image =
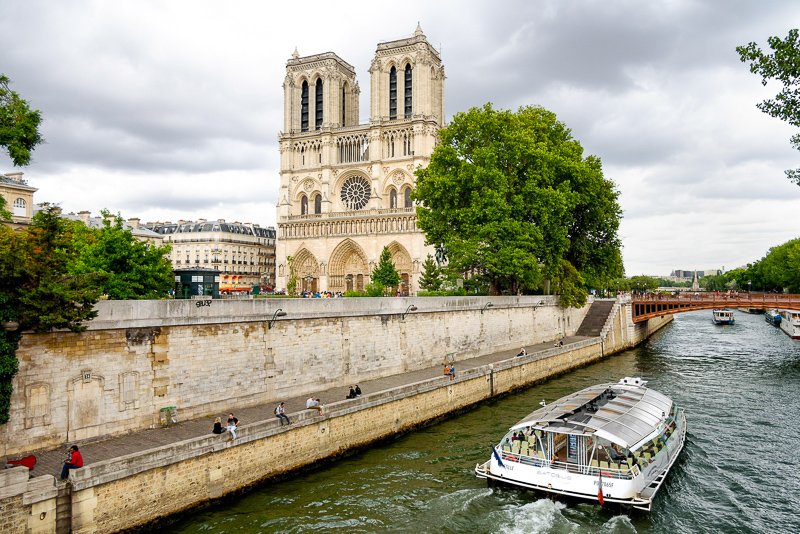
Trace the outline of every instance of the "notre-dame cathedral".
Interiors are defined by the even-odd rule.
[[[370,116],[368,124],[359,124],[359,89],[354,68],[332,52],[302,57],[296,51],[287,62],[284,86],[284,130],[280,133],[281,183],[277,212],[277,288],[286,288],[293,271],[298,290],[339,292],[364,289],[385,245],[402,279],[400,290],[404,295],[416,293],[422,264],[433,248],[425,245],[424,235],[417,229],[415,208],[410,196],[415,184],[415,169],[428,164],[444,120],[444,68],[439,55],[418,26],[411,38],[379,43],[370,67]]]

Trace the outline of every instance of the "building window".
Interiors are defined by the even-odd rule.
[[[346,126],[346,94],[347,84],[345,83],[342,88],[341,103],[341,126]]]
[[[393,120],[397,118],[397,75],[396,68],[393,66],[390,71],[389,76],[389,119]]]
[[[13,215],[18,216],[26,216],[26,203],[25,199],[21,198],[16,198],[13,204]]]
[[[412,114],[412,70],[410,64],[407,64],[405,68],[404,98],[405,104],[405,110],[404,117],[407,119],[411,118]]]
[[[316,214],[320,214],[321,212],[321,195],[317,194],[314,199],[314,213]]]
[[[370,186],[366,179],[358,176],[354,176],[347,179],[344,183],[341,190],[341,197],[342,201],[346,207],[352,210],[360,210],[367,204],[370,194]]]
[[[318,130],[321,128],[323,121],[323,83],[321,79],[317,79],[316,83],[315,92],[315,129]]]
[[[404,205],[407,209],[412,207],[411,188],[406,188],[404,192]]]
[[[301,215],[306,215],[308,212],[308,200],[306,196],[302,194],[301,201]]]
[[[309,90],[307,81],[304,81],[302,85],[301,96],[301,132],[307,132],[309,126],[308,122],[309,118],[309,96],[308,92]]]
[[[390,201],[390,205],[389,207],[393,209],[397,207],[397,192],[393,187],[390,191],[390,196],[389,194]]]

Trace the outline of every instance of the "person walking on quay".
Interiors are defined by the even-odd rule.
[[[291,425],[291,421],[285,413],[285,402],[280,402],[276,407],[274,411],[275,416],[278,417],[281,423],[281,426],[283,426],[285,421],[287,425]]]
[[[451,369],[449,364],[445,364],[443,372],[444,376],[450,376],[451,370]]]
[[[451,381],[455,379],[456,375],[456,371],[455,366],[454,364],[450,364],[450,379]]]
[[[212,433],[217,434],[221,434],[225,431],[222,427],[221,423],[221,419],[220,417],[216,417],[213,426]]]
[[[230,413],[227,421],[227,425],[226,429],[231,435],[231,439],[234,440],[237,438],[236,432],[239,422],[238,418],[235,417],[233,413]]]
[[[77,445],[72,445],[68,450],[68,456],[63,465],[60,478],[63,480],[67,480],[69,475],[69,471],[73,469],[82,468],[84,464],[82,456]]]
[[[319,398],[310,397],[306,402],[306,409],[313,409],[318,411],[321,416],[323,412],[321,403]]]

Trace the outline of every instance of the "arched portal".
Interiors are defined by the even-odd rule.
[[[315,257],[306,248],[302,248],[295,256],[293,262],[293,271],[297,281],[297,286],[299,291],[317,292],[318,288],[319,277],[320,273],[319,264]]]
[[[392,261],[401,279],[401,283],[398,289],[401,295],[406,296],[410,293],[410,284],[412,269],[412,264],[410,256],[406,249],[396,241],[392,241],[388,246]]]
[[[332,292],[353,290],[362,291],[369,280],[369,268],[365,253],[360,246],[350,239],[345,239],[336,247],[331,255],[329,263],[329,270],[328,289]]]

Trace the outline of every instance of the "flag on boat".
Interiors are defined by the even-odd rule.
[[[492,451],[495,458],[499,466],[504,468],[505,467],[495,447],[493,445],[492,447]]]
[[[598,501],[601,506],[605,505],[604,504],[603,489],[602,475],[602,471],[599,471],[599,480],[598,497]]]

